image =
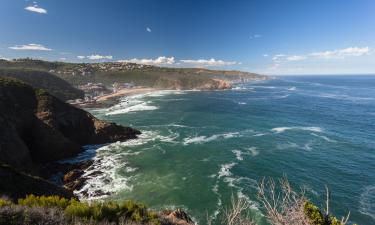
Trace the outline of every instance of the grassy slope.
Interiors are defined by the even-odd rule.
[[[16,78],[23,81],[23,82],[27,83],[36,88],[44,89],[56,97],[62,100],[67,100],[72,99],[83,98],[84,92],[74,87],[68,82],[50,73],[43,71],[33,69],[23,68],[15,68],[9,67],[1,68],[0,66],[0,76]]]
[[[246,79],[263,78],[266,77],[252,73],[237,71],[212,70],[193,68],[177,68],[155,67],[148,67],[146,68],[122,71],[103,71],[93,68],[90,75],[85,76],[59,73],[54,74],[67,81],[74,86],[85,84],[89,82],[100,82],[106,85],[111,85],[115,82],[134,82],[138,85],[162,88],[168,88],[177,89],[175,88],[187,89],[200,88],[204,86],[215,88],[218,82],[214,80],[215,78],[230,81],[240,79]],[[81,66],[88,66],[91,64],[80,64],[56,62],[49,62],[38,60],[30,60],[8,61],[0,60],[0,68],[31,68],[46,71],[54,70],[55,71],[64,71],[77,68]]]

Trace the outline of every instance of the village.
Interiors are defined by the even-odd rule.
[[[76,76],[84,76],[93,74],[95,72],[100,72],[121,71],[130,71],[142,69],[148,69],[154,67],[149,65],[131,63],[125,62],[107,62],[105,63],[86,63],[74,64],[74,66],[70,67],[65,67],[61,69],[55,70],[53,69],[49,70],[50,73],[63,74],[71,75]]]

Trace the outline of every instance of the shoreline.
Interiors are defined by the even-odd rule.
[[[141,94],[147,94],[155,92],[164,90],[165,89],[161,89],[139,86],[141,87],[137,87],[126,89],[122,89],[114,93],[110,93],[105,95],[100,96],[97,98],[91,101],[87,101],[75,103],[70,102],[69,104],[70,104],[83,109],[88,108],[104,108],[112,106],[119,102],[120,99],[124,97],[128,97]]]

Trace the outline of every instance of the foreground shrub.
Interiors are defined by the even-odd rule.
[[[58,207],[64,209],[70,204],[70,200],[67,199],[62,197],[56,196],[40,196],[28,195],[27,197],[23,199],[19,199],[18,202],[19,205],[27,206],[31,207],[35,206],[46,207]]]
[[[85,202],[81,202],[75,199],[70,200],[57,196],[39,196],[29,195],[25,198],[18,200],[17,204],[14,204],[10,201],[0,198],[0,225],[11,224],[24,224],[51,225],[58,224],[62,225],[67,224],[95,225],[102,224],[151,224],[156,225],[160,224],[158,214],[147,209],[147,208],[144,204],[140,204],[133,201],[126,201],[119,203],[111,201],[107,202],[95,202],[89,203]]]
[[[259,191],[258,196],[264,207],[266,212],[266,215],[271,224],[278,225],[346,225],[350,214],[345,218],[339,220],[329,213],[329,191],[327,187],[326,212],[323,213],[319,208],[312,203],[304,196],[304,192],[298,193],[294,191],[286,178],[279,179],[279,183],[278,187],[273,179],[263,180],[258,184]]]
[[[0,207],[7,206],[9,206],[13,204],[11,201],[4,198],[0,198]]]

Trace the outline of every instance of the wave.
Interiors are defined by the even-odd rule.
[[[145,102],[135,105],[120,109],[112,111],[113,112],[106,113],[107,116],[110,115],[125,114],[130,112],[143,111],[155,110],[159,108],[156,106],[148,105],[149,102]]]
[[[258,133],[252,136],[256,137],[259,137],[267,135],[267,133]]]
[[[327,136],[315,134],[316,133],[311,133],[311,135],[321,138],[326,141],[329,142],[333,143],[337,143],[337,141],[329,138]]]
[[[170,135],[164,136],[158,132],[152,131],[142,131],[142,133],[137,139],[133,139],[123,142],[117,142],[103,146],[94,145],[90,146],[85,146],[85,151],[74,158],[64,161],[70,163],[74,163],[92,159],[93,163],[90,167],[85,170],[81,178],[85,179],[85,185],[74,193],[81,199],[89,200],[105,198],[122,190],[132,190],[133,186],[129,184],[133,178],[138,168],[130,166],[125,160],[128,157],[138,155],[147,150],[145,147],[142,151],[136,151],[132,150],[132,147],[143,145],[152,141],[175,142],[174,140],[179,137],[179,133],[170,133]],[[119,175],[117,171],[122,171],[125,175]]]
[[[243,153],[243,152],[239,150],[232,150],[232,151],[235,155],[237,160],[242,161],[243,159],[243,155],[242,157]]]
[[[248,103],[244,102],[238,102],[239,105],[246,105]]]
[[[317,132],[319,133],[324,132],[323,128],[317,127],[305,127],[297,126],[294,126],[290,127],[280,127],[272,128],[271,131],[277,133],[282,133],[289,130],[301,130],[306,131]]]
[[[296,89],[296,87],[294,86],[287,89],[287,90],[291,91],[295,91]]]
[[[258,154],[259,156],[259,150],[258,152],[257,147],[252,147],[248,148],[248,150],[253,157],[257,156]]]
[[[84,186],[78,190],[74,191],[74,192],[80,199],[84,199],[88,200],[105,198],[121,190],[132,190],[133,187],[128,183],[132,178],[131,174],[135,172],[137,168],[130,167],[126,162],[123,162],[121,154],[116,154],[117,148],[123,145],[122,143],[116,143],[106,146],[102,147],[96,150],[96,155],[93,159],[93,164],[83,172],[82,178],[86,180]],[[129,176],[117,176],[118,169],[123,171]]]
[[[307,151],[312,151],[313,149],[312,144],[313,146],[313,142],[311,141],[308,142],[302,145],[299,145],[295,143],[291,142],[279,144],[276,145],[276,148],[279,150],[290,149],[294,148],[295,149],[301,149]]]
[[[371,185],[373,186],[369,186],[365,187],[360,197],[360,199],[359,204],[360,204],[359,208],[359,212],[372,218],[373,219],[375,219],[375,185]]]
[[[183,143],[184,145],[195,144],[200,144],[209,142],[217,140],[220,138],[224,138],[225,139],[237,137],[241,136],[239,132],[228,132],[230,133],[217,134],[210,136],[197,136],[184,138]]]
[[[275,99],[281,99],[286,98],[290,96],[291,95],[288,94],[279,96],[272,97]]]
[[[218,178],[224,177],[228,177],[232,175],[232,172],[231,174],[230,169],[232,169],[237,163],[232,162],[230,163],[220,165],[220,169],[218,173]]]

